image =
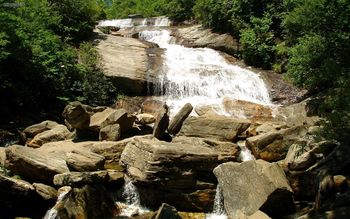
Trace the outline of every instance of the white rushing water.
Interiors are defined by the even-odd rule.
[[[121,202],[117,202],[117,204],[121,209],[121,211],[119,216],[123,216],[130,217],[134,215],[139,215],[149,211],[149,210],[141,206],[139,194],[135,185],[133,185],[131,181],[126,181],[123,187],[122,198],[126,201],[123,203]]]
[[[60,219],[58,215],[58,213],[55,207],[55,206],[59,204],[71,190],[71,188],[67,186],[66,187],[62,187],[59,191],[61,192],[58,197],[56,203],[56,205],[47,211],[43,219]]]
[[[99,22],[98,26],[110,26],[120,28],[120,29],[124,29],[136,27],[144,27],[148,26],[161,27],[167,27],[171,25],[171,21],[168,17],[160,16],[162,17],[144,18],[136,18],[120,19],[108,20],[104,20]]]
[[[242,162],[246,161],[255,160],[255,158],[251,151],[246,147],[245,142],[246,141],[240,141],[238,142],[237,143],[237,144],[241,149],[239,157],[239,160],[243,161]]]
[[[214,201],[213,212],[209,214],[206,215],[206,219],[226,219],[228,218],[225,212],[224,207],[224,201],[221,187],[218,185],[216,189],[216,193]]]
[[[217,51],[207,48],[188,48],[174,44],[174,38],[170,36],[169,30],[159,30],[157,31],[142,31],[139,35],[140,39],[156,43],[161,47],[165,49],[163,71],[157,79],[158,85],[156,91],[168,105],[173,112],[177,112],[184,104],[191,103],[194,107],[204,105],[218,105],[222,107],[223,98],[235,99],[249,101],[255,103],[267,105],[271,104],[268,91],[262,79],[256,73],[228,63]],[[224,114],[224,111],[218,113]]]

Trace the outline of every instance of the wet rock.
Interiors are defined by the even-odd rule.
[[[270,217],[263,212],[262,211],[258,211],[253,214],[249,216],[246,215],[242,212],[237,213],[236,218],[239,219],[271,219]]]
[[[80,150],[73,150],[72,152],[68,152],[67,155],[66,162],[70,170],[82,172],[87,171],[93,171],[100,170],[104,168],[105,158],[102,156],[92,152]]]
[[[250,126],[250,122],[246,120],[233,119],[229,117],[221,116],[202,116],[200,117],[191,117],[186,120],[183,125],[179,134],[184,136],[193,137],[211,138],[216,140],[227,141],[233,141],[237,136],[243,132]]]
[[[98,42],[97,48],[101,56],[105,75],[109,77],[114,85],[126,93],[132,95],[145,95],[150,87],[152,87],[153,82],[157,76],[161,61],[161,55],[163,50],[158,48],[157,44],[142,42],[136,39],[124,37],[120,37],[108,35],[103,35],[102,39]],[[150,53],[155,54],[155,56],[149,56]]]
[[[97,184],[104,183],[108,182],[108,172],[106,171],[96,171],[94,172],[72,172],[60,174],[55,175],[53,181],[56,186],[74,186],[72,187],[80,186],[88,184]]]
[[[113,212],[116,211],[113,198],[108,190],[104,186],[100,185],[87,185],[81,188],[72,188],[68,189],[62,197],[50,211],[56,212],[57,218],[84,218],[88,219],[105,218],[110,218],[113,216]]]
[[[168,128],[168,132],[173,135],[175,135],[179,132],[181,128],[183,123],[188,116],[189,116],[193,109],[193,107],[190,103],[186,103],[181,109],[174,117],[171,121]]]
[[[267,133],[248,138],[247,138],[246,142],[246,146],[251,150],[255,157],[271,162],[279,161],[285,158],[289,149],[292,144],[298,143],[303,141],[303,137],[306,135],[307,131],[304,126],[296,126],[294,127],[277,131],[271,131]]]
[[[247,101],[224,98],[223,100],[223,104],[225,111],[231,115],[237,118],[251,118],[258,119],[271,120],[272,118],[272,109],[269,107],[259,104],[254,103]]]
[[[38,134],[48,130],[50,130],[59,125],[58,123],[53,121],[47,120],[40,123],[32,125],[24,129],[23,132],[25,134],[26,138],[32,138]]]
[[[205,213],[193,212],[179,212],[180,217],[183,219],[206,219],[206,215]]]
[[[44,184],[38,183],[33,183],[33,187],[35,188],[36,193],[40,195],[44,200],[49,201],[55,202],[56,201],[58,197],[58,193],[56,189],[50,186]]]
[[[10,170],[14,173],[37,182],[41,182],[51,185],[54,175],[61,173],[69,172],[69,170],[64,159],[61,159],[48,153],[45,153],[36,149],[20,146],[15,145],[7,148],[6,151],[6,156],[5,167]]]
[[[292,190],[289,185],[288,181],[282,169],[276,164],[271,164],[262,160],[258,160],[256,161],[249,161],[241,163],[236,163],[230,162],[219,165],[214,171],[220,185],[223,190],[224,204],[226,212],[230,218],[235,218],[237,213],[242,212],[246,215],[249,216],[253,214],[260,209],[261,210],[271,216],[281,216],[294,212],[294,203]]]
[[[156,120],[156,119],[153,115],[145,113],[141,113],[143,114],[138,114],[137,117],[137,123],[141,124],[142,125],[146,125],[154,123]]]
[[[36,148],[40,147],[44,144],[50,142],[60,141],[70,139],[74,137],[74,134],[69,131],[66,126],[62,125],[58,125],[49,130],[44,131],[36,135],[35,136],[27,145],[29,147]]]
[[[89,106],[81,104],[80,102],[76,101],[68,104],[65,108],[62,114],[66,121],[74,128],[83,130],[88,128],[89,126],[91,113],[89,111]]]
[[[155,219],[181,219],[181,218],[178,213],[175,207],[169,205],[165,203],[163,203],[157,212],[154,218]]]
[[[158,139],[162,140],[165,136],[165,131],[167,130],[169,123],[168,107],[165,104],[163,108],[161,111],[159,111],[156,117],[156,121],[154,125],[153,132],[153,136],[157,138]]]
[[[109,141],[116,141],[120,139],[121,135],[121,129],[119,124],[111,124],[113,125],[108,125],[102,128],[99,133],[99,140],[102,141],[104,140]]]

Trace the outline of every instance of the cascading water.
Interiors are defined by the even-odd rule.
[[[221,187],[218,185],[216,189],[216,192],[214,201],[213,212],[211,213],[206,215],[206,219],[226,219],[228,218],[225,212],[224,207],[224,202],[223,198],[222,191]]]
[[[125,203],[117,202],[117,204],[121,210],[119,216],[123,216],[130,217],[134,215],[138,215],[148,211],[148,210],[144,208],[141,206],[139,194],[135,185],[133,185],[131,181],[126,181],[123,187],[122,196],[122,197],[125,201]]]
[[[222,104],[223,98],[243,100],[266,105],[271,104],[268,91],[262,79],[256,74],[238,66],[229,64],[219,53],[214,50],[207,48],[188,48],[178,45],[173,44],[174,40],[170,35],[169,30],[161,30],[159,31],[143,31],[139,34],[139,38],[146,41],[157,43],[160,47],[165,49],[163,72],[157,79],[156,83],[158,86],[155,91],[158,95],[162,95],[162,99],[168,104],[173,113],[178,111],[184,104],[191,103],[194,107],[204,105],[219,105],[219,109],[223,109]],[[224,114],[223,110],[217,113]]]
[[[163,17],[143,18],[134,18],[122,19],[106,20],[100,21],[98,25],[99,26],[103,27],[104,26],[111,26],[116,27],[122,29],[124,29],[136,27],[144,27],[148,26],[161,27],[166,27],[171,25],[171,22],[169,18],[165,17],[161,16]]]
[[[237,145],[241,148],[240,156],[239,154],[239,160],[243,161],[242,162],[251,160],[255,160],[255,158],[251,151],[246,147],[245,142],[246,141],[240,141],[236,143],[238,144]]]

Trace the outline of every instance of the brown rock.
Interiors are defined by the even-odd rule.
[[[246,118],[263,119],[268,120],[272,119],[272,109],[269,107],[259,104],[254,103],[247,101],[224,98],[223,101],[224,108],[230,115],[235,117],[238,118]]]
[[[181,219],[181,218],[178,213],[175,207],[169,205],[165,203],[163,203],[157,212],[154,218],[155,219]]]
[[[145,125],[154,123],[156,120],[156,119],[153,115],[145,113],[141,113],[143,114],[138,114],[137,117],[137,122],[142,125]]]
[[[153,136],[161,140],[163,139],[165,135],[165,131],[167,130],[169,123],[168,107],[165,104],[164,107],[161,111],[159,111],[156,117],[156,121],[154,125],[153,132]]]
[[[81,172],[88,171],[94,171],[103,169],[105,161],[105,158],[102,156],[92,152],[80,150],[73,150],[72,152],[68,152],[66,156],[67,156],[66,161],[67,164],[71,171],[72,170]]]
[[[62,125],[56,125],[56,126],[49,130],[44,131],[36,135],[35,136],[27,145],[29,147],[37,148],[42,146],[44,144],[50,142],[60,141],[69,139],[74,137],[73,133],[72,133],[68,130],[66,126]]]
[[[164,108],[162,107],[166,104],[163,101],[151,99],[148,99],[143,102],[141,106],[141,112],[144,113],[150,114],[154,116],[156,116],[160,110],[161,111]]]
[[[34,186],[35,190],[44,200],[49,201],[56,201],[58,197],[58,193],[56,189],[50,186],[44,184],[38,183],[33,183],[33,188]]]
[[[55,175],[53,181],[56,186],[74,186],[72,187],[80,186],[88,184],[92,184],[107,183],[109,178],[108,177],[108,172],[106,171],[98,171],[94,172],[72,172],[60,174]]]
[[[108,125],[102,128],[99,133],[99,140],[102,141],[104,140],[109,141],[116,141],[120,139],[121,135],[121,129],[119,124],[111,124],[113,125]]]
[[[48,130],[50,130],[59,125],[59,124],[53,121],[47,120],[40,123],[32,125],[24,129],[23,132],[26,136],[26,138],[32,138],[38,134]]]
[[[101,112],[98,112],[92,115],[90,119],[90,120],[89,128],[94,131],[99,132],[100,129],[107,125],[108,125],[107,118],[111,115],[117,111],[117,110],[110,108],[108,108]]]
[[[91,113],[88,111],[89,106],[81,104],[80,102],[76,101],[68,104],[65,108],[62,114],[65,119],[73,128],[78,129],[87,129],[89,126]]]
[[[181,128],[183,123],[188,116],[189,116],[193,109],[193,107],[190,103],[186,103],[181,109],[174,117],[171,121],[168,128],[168,132],[171,134],[175,135],[179,132]]]

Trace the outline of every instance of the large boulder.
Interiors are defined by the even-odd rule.
[[[69,131],[66,126],[62,125],[56,125],[56,126],[49,130],[44,131],[36,135],[35,136],[27,145],[29,147],[36,148],[40,147],[44,144],[50,142],[60,141],[69,139],[74,137],[74,134]]]
[[[258,160],[254,161],[249,161],[241,163],[236,163],[230,162],[222,164],[215,168],[214,172],[222,189],[224,198],[224,205],[226,212],[230,218],[236,218],[237,213],[243,212],[245,215],[250,216],[259,210],[259,209],[271,216],[279,216],[288,214],[294,212],[294,203],[292,190],[282,169],[276,164],[272,164],[262,160]]]
[[[250,149],[256,158],[265,160],[271,162],[279,161],[285,158],[289,149],[291,145],[305,141],[303,138],[307,133],[307,129],[303,126],[295,126],[295,127],[284,129],[277,131],[273,130],[259,135],[247,138],[246,142],[246,146]]]
[[[271,120],[272,118],[272,110],[270,107],[255,103],[253,103],[248,101],[225,98],[224,98],[222,103],[226,112],[233,116],[237,118],[250,118],[267,120]]]
[[[56,201],[58,197],[58,193],[56,189],[50,186],[40,183],[33,183],[33,187],[34,187],[37,194],[41,196],[44,200],[52,202],[54,202]]]
[[[202,116],[198,117],[191,117],[185,120],[179,134],[185,136],[191,137],[195,137],[210,138],[223,141],[232,141],[237,138],[237,136],[246,130],[250,126],[250,122],[246,120],[234,119],[224,116]]]
[[[102,128],[99,133],[99,140],[102,141],[106,140],[107,141],[118,141],[121,136],[121,129],[119,124],[111,124],[113,125],[108,125]]]
[[[159,49],[157,45],[152,43],[142,42],[136,39],[120,37],[108,35],[104,35],[97,45],[97,49],[101,56],[105,75],[111,78],[113,84],[114,84],[119,88],[126,93],[136,95],[144,95],[148,93],[148,88],[152,88],[152,84],[155,80],[161,65],[161,59],[162,49]]]
[[[104,168],[105,158],[102,156],[95,153],[89,151],[79,150],[73,150],[72,152],[68,152],[66,155],[67,157],[66,162],[68,166],[71,170],[83,172],[86,171],[93,171],[100,170]]]
[[[38,134],[48,130],[50,130],[59,125],[58,123],[53,121],[47,120],[40,123],[32,125],[24,129],[23,132],[25,134],[26,138],[33,138]]]
[[[183,123],[188,116],[189,116],[193,109],[193,106],[189,103],[188,103],[184,105],[180,110],[172,119],[169,125],[168,130],[169,133],[175,135],[179,132],[181,128]]]
[[[108,182],[108,172],[106,171],[97,171],[93,172],[72,172],[60,174],[55,175],[53,181],[56,186],[70,186],[77,187],[82,186],[88,184],[99,184]]]
[[[16,145],[6,148],[6,156],[5,167],[10,170],[14,173],[24,177],[31,180],[38,182],[42,182],[50,185],[54,182],[52,182],[54,175],[61,173],[70,172],[66,164],[65,160],[48,153],[43,152],[36,149]]]
[[[91,116],[90,121],[89,128],[94,131],[99,132],[100,129],[109,124],[107,120],[108,117],[117,111],[117,110],[110,108],[106,108],[104,111],[95,113]]]
[[[79,103],[81,102],[76,101],[68,104],[65,108],[62,114],[65,119],[70,125],[72,128],[79,129],[83,130],[88,128],[89,126],[91,113],[89,111],[89,106]]]

